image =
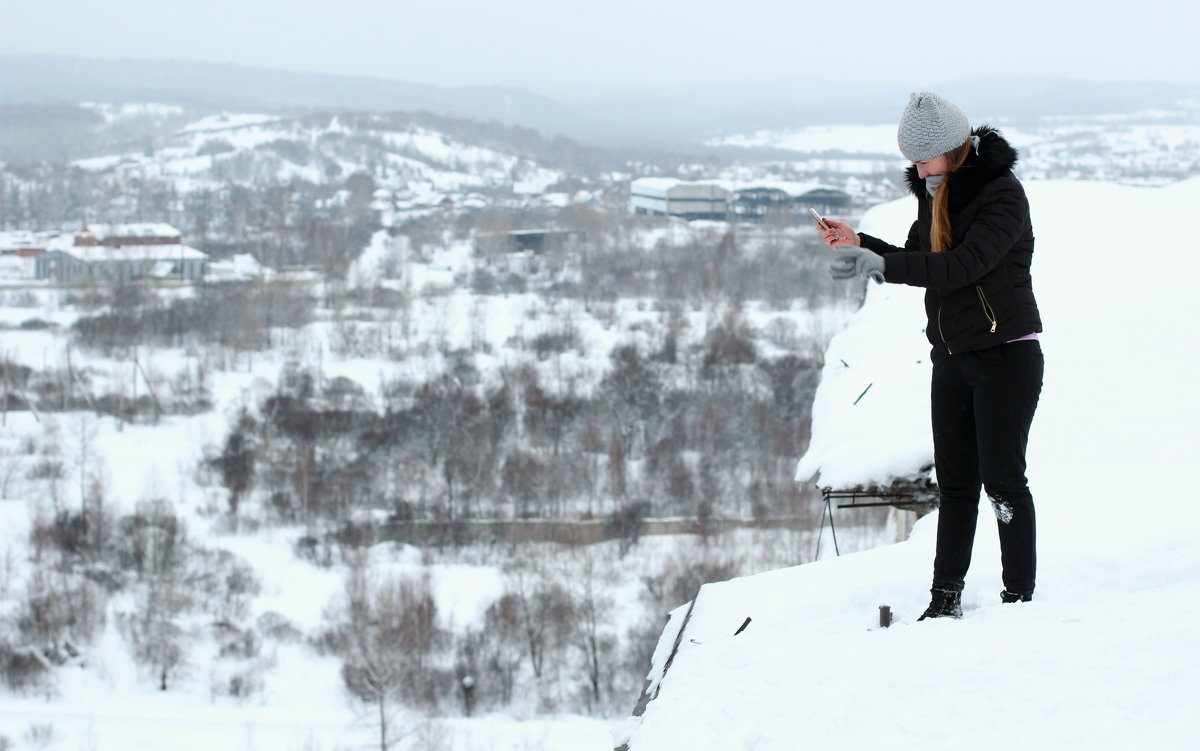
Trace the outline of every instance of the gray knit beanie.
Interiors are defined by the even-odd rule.
[[[900,151],[906,159],[913,162],[927,160],[950,151],[962,145],[970,135],[970,125],[964,113],[950,101],[930,92],[912,93],[900,120],[897,137]]]

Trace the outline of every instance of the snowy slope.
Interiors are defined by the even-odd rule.
[[[1104,184],[1036,182],[1027,185],[1038,243],[1033,273],[1045,325],[1046,383],[1031,437],[1029,474],[1039,511],[1039,586],[1034,603],[999,606],[999,556],[992,516],[981,510],[974,562],[963,598],[969,613],[962,621],[914,622],[926,603],[937,514],[923,518],[908,541],[891,547],[703,587],[672,665],[642,717],[614,731],[634,751],[649,749],[934,749],[1193,748],[1196,726],[1191,670],[1200,660],[1200,526],[1200,502],[1193,480],[1200,404],[1193,378],[1200,363],[1200,337],[1188,246],[1199,230],[1200,179],[1161,188],[1127,188]],[[857,407],[849,403],[858,385],[821,388],[808,469],[843,482],[855,475],[839,444],[854,439],[866,448],[857,456],[863,476],[884,476],[926,460],[929,443],[923,417],[929,401],[916,358],[927,357],[917,293],[872,285],[862,313],[829,347],[852,375],[861,362],[879,382]],[[876,209],[866,220],[883,237],[903,238],[912,212],[911,198]],[[1136,218],[1171,228],[1172,244],[1157,243],[1130,230]],[[875,626],[878,605],[891,604],[900,621],[887,631]],[[731,636],[746,615],[754,619],[744,634]]]
[[[1020,171],[1026,177],[1087,179],[1146,185],[1163,185],[1194,173],[1194,166],[1200,155],[1200,110],[1191,102],[1175,110],[1142,111],[1105,115],[1014,121],[981,119],[999,127],[1021,154]],[[902,169],[906,164],[895,155],[895,125],[861,125],[846,124],[763,130],[714,138],[706,142],[710,146],[784,149],[811,156],[842,153],[851,170],[873,164],[878,169]],[[837,160],[828,160],[824,168],[837,170]]]
[[[166,144],[152,153],[137,151],[78,160],[72,165],[88,171],[111,171],[172,181],[182,194],[199,189],[219,189],[228,182],[283,182],[301,180],[317,184],[342,181],[352,173],[369,168],[380,187],[403,193],[410,201],[437,203],[445,193],[512,186],[517,175],[537,193],[561,179],[563,173],[537,164],[527,157],[483,147],[415,124],[401,128],[383,118],[361,118],[349,123],[335,116],[327,120],[283,117],[257,113],[221,113],[191,122],[169,137]],[[111,106],[100,111],[113,118]]]

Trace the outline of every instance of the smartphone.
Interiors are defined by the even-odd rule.
[[[827,230],[831,229],[816,210],[810,207],[808,211],[823,229]],[[883,284],[885,280],[882,274],[875,272],[870,275],[870,278],[878,284]]]

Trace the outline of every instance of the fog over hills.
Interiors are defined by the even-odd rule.
[[[538,126],[554,131],[557,125],[579,118],[564,105],[521,89],[496,87],[442,87],[378,78],[290,72],[223,63],[164,60],[104,60],[48,55],[0,55],[0,104],[42,104],[84,101],[152,101],[246,108],[338,108],[386,111],[429,111],[441,114]]]
[[[104,60],[52,55],[0,55],[0,105],[58,103],[84,101],[161,101],[226,107],[291,109],[336,108],[375,111],[421,111],[516,124],[603,145],[678,145],[741,130],[833,123],[881,124],[894,121],[911,89],[933,88],[955,100],[977,120],[1000,117],[1027,119],[1162,110],[1196,112],[1200,107],[1200,86],[1149,82],[1112,83],[1066,79],[1018,77],[971,78],[954,81],[915,81],[910,85],[886,83],[852,83],[799,78],[758,81],[656,86],[584,87],[557,85],[538,91],[515,87],[449,87],[378,78],[281,71],[233,64],[168,60]]]

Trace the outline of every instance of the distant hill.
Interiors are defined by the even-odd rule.
[[[165,60],[106,60],[50,55],[0,55],[0,104],[57,104],[84,101],[129,102],[165,102],[239,109],[285,108],[318,109],[341,108],[372,111],[430,111],[438,114],[524,125],[555,132],[582,118],[564,105],[522,89],[507,87],[442,87],[378,78],[290,72],[223,63]]]
[[[915,82],[911,85],[798,80],[631,87],[600,92],[558,91],[557,96],[577,110],[592,113],[610,124],[609,136],[624,140],[633,135],[643,139],[684,137],[693,141],[734,132],[825,124],[894,124],[913,90],[932,89],[954,100],[977,122],[1000,118],[1025,121],[1049,117],[1090,116],[1156,110],[1184,109],[1200,113],[1200,86],[1141,82],[1105,82],[1026,77],[985,77],[943,83]]]
[[[448,87],[369,77],[280,71],[234,64],[168,60],[104,60],[52,55],[0,55],[0,105],[52,105],[85,101],[120,102],[162,102],[234,110],[333,110],[430,112],[435,114],[522,126],[603,146],[694,151],[696,144],[714,136],[758,129],[824,124],[881,124],[894,122],[910,91],[930,87],[957,101],[975,121],[998,118],[1029,119],[1180,109],[1200,110],[1200,86],[1150,82],[1107,82],[1031,77],[987,77],[948,82],[878,83],[799,79],[658,86],[633,84],[607,87],[557,86],[537,91],[516,87]]]

